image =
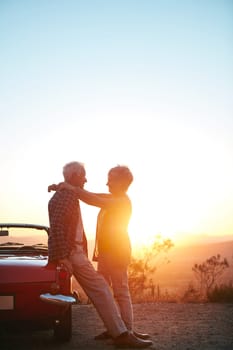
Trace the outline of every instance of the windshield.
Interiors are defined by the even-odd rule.
[[[13,227],[7,226],[9,227],[0,227],[0,248],[8,247],[9,248],[31,247],[35,249],[47,249],[47,247],[48,235],[46,229],[39,229],[27,227]]]

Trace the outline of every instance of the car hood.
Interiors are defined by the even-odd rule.
[[[29,282],[31,283],[36,282],[51,281],[55,280],[56,271],[54,265],[48,263],[47,257],[41,256],[0,256],[0,283],[18,283],[22,282],[26,283]]]

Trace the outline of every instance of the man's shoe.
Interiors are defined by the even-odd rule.
[[[108,331],[105,331],[103,332],[93,338],[96,340],[104,340],[112,338],[112,337]],[[146,340],[150,339],[150,335],[146,333],[142,333],[134,331],[133,330],[133,335],[140,339]]]
[[[150,339],[150,335],[146,333],[141,333],[134,331],[133,330],[133,334],[138,338],[141,339],[146,340]]]
[[[116,338],[114,340],[114,344],[116,347],[123,348],[127,348],[125,347],[131,348],[129,347],[136,348],[145,348],[152,345],[153,344],[152,341],[148,340],[145,340],[137,338],[134,334],[128,332],[122,334]]]
[[[103,332],[93,338],[96,340],[104,340],[112,338],[112,336],[108,333],[110,332],[107,331]]]

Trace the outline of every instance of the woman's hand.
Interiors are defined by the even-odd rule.
[[[75,187],[65,182],[61,182],[58,184],[53,184],[48,186],[48,192],[62,190],[66,189],[67,190],[74,190],[75,188]]]
[[[58,187],[58,185],[56,184],[51,184],[53,185],[49,185],[48,188],[48,192],[55,191],[57,191]]]

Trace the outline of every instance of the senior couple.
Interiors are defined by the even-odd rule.
[[[133,180],[132,172],[125,166],[117,166],[109,170],[107,185],[110,193],[94,193],[84,190],[83,185],[87,182],[85,168],[82,162],[70,162],[63,167],[64,183],[49,185],[48,191],[55,191],[48,204],[50,228],[48,243],[49,253],[49,260],[64,265],[79,283],[95,307],[107,330],[94,338],[98,340],[112,338],[116,347],[144,348],[153,344],[148,334],[136,332],[133,328],[133,314],[131,298],[128,283],[127,269],[130,261],[131,247],[127,231],[132,209],[130,200],[127,194],[127,190]],[[97,262],[97,272],[87,256],[87,241],[84,230],[80,208],[79,200],[100,208],[97,221],[96,238],[93,260]]]

